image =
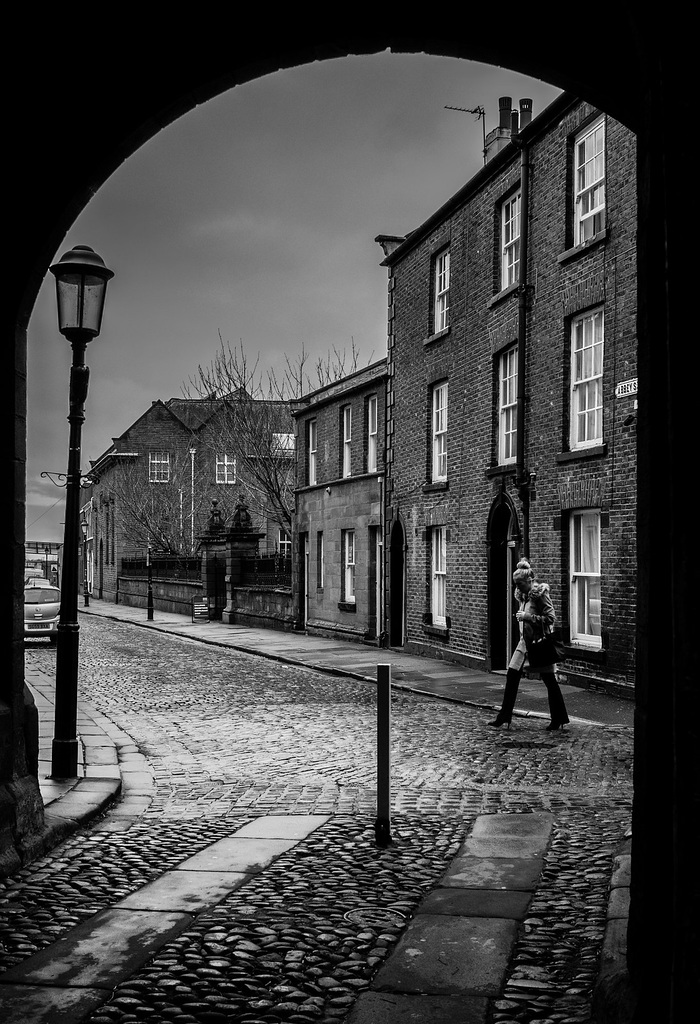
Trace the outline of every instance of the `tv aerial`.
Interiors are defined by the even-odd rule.
[[[475,115],[477,120],[481,120],[482,124],[483,152],[484,165],[486,162],[486,144],[485,121],[485,108],[481,105],[479,105],[475,108],[467,108],[445,105],[444,109],[447,109],[470,113]]]

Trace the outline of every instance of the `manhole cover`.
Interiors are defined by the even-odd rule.
[[[393,911],[377,908],[367,907],[349,911],[344,915],[345,919],[354,923],[369,927],[378,927],[378,928],[390,926],[398,927],[405,923],[405,917],[401,913]]]

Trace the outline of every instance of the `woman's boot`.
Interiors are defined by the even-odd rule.
[[[547,727],[547,731],[556,731],[564,725],[568,724],[569,720],[560,688],[554,673],[541,673],[541,677],[547,689],[551,722]]]
[[[495,720],[489,723],[490,726],[497,728],[504,724],[510,726],[512,714],[518,691],[521,672],[515,669],[509,668],[507,671],[504,695],[501,708]]]

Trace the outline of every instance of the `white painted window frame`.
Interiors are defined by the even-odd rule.
[[[450,252],[449,247],[436,255],[434,263],[434,315],[433,332],[438,333],[449,328],[450,269]]]
[[[343,583],[343,600],[348,603],[355,603],[356,598],[355,593],[356,544],[355,530],[342,530],[344,574]]]
[[[163,450],[155,450],[149,452],[149,483],[168,483],[170,480],[170,452]]]
[[[368,397],[367,406],[367,472],[376,472],[377,468],[378,439],[377,430],[377,418],[378,402],[376,394]]]
[[[499,465],[507,465],[515,463],[517,456],[517,396],[518,346],[513,346],[502,353],[499,359]]]
[[[599,509],[586,509],[571,511],[569,525],[570,588],[570,642],[594,649],[602,649],[601,624],[601,517]],[[584,532],[593,530],[592,543],[588,545],[589,558],[587,564],[584,551]]]
[[[218,453],[216,456],[216,483],[226,485],[235,484],[237,479],[237,466],[235,457],[227,453]]]
[[[446,481],[448,472],[447,461],[447,432],[448,410],[448,382],[444,381],[433,386],[431,402],[432,430],[432,482],[439,482]]]
[[[606,164],[605,117],[602,116],[578,135],[574,143],[574,245],[582,245],[603,231],[605,226],[606,204]]]
[[[342,411],[343,423],[343,443],[342,466],[342,476],[346,478],[351,476],[352,472],[352,407],[348,405],[343,407]]]
[[[431,533],[431,610],[432,624],[439,627],[445,627],[447,623],[446,604],[446,595],[447,573],[446,528],[442,526],[432,528]]]
[[[501,208],[501,238],[502,242],[501,261],[501,290],[518,283],[519,277],[521,218],[521,192],[519,191],[503,202]]]
[[[573,318],[571,323],[570,424],[570,450],[578,450],[600,445],[603,441],[603,381],[605,328],[603,307],[598,307]]]

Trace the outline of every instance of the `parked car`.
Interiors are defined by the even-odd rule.
[[[35,586],[46,587],[50,587],[54,585],[47,579],[42,577],[28,577],[25,581],[25,587]]]
[[[48,637],[52,644],[56,644],[60,607],[60,590],[50,585],[43,586],[27,585],[24,591],[24,638],[35,638]]]

